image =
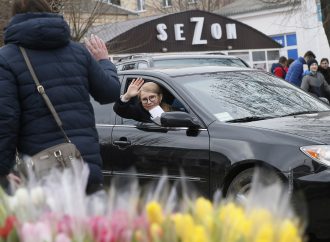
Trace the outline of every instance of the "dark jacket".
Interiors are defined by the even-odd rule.
[[[303,75],[303,65],[306,64],[306,63],[303,57],[299,57],[298,59],[293,62],[290,66],[286,75],[285,80],[299,87],[301,86],[301,83]]]
[[[140,122],[152,122],[151,117],[149,112],[143,108],[142,104],[136,99],[138,98],[132,98],[130,101],[126,102],[122,102],[120,99],[114,104],[113,109],[117,114],[123,118],[129,119],[133,119]]]
[[[120,86],[115,67],[109,60],[95,61],[85,47],[78,43],[70,42],[70,28],[60,15],[48,13],[29,13],[15,15],[11,20],[5,31],[4,36],[6,45],[0,50],[0,172],[2,176],[8,174],[14,165],[16,146],[20,152],[31,156],[42,150],[54,145],[64,142],[64,138],[42,98],[38,93],[34,82],[19,50],[18,45],[24,46],[40,81],[54,106],[62,121],[64,129],[71,140],[81,152],[84,159],[89,165],[90,169],[89,184],[97,184],[103,181],[101,172],[102,162],[95,123],[94,112],[90,100],[90,93],[96,101],[103,104],[113,102],[119,98]]]
[[[317,97],[324,97],[328,99],[330,102],[330,87],[328,83],[325,80],[322,74],[319,72],[314,73],[314,75],[311,71],[310,73],[304,76],[302,80],[301,89],[308,92]]]
[[[330,83],[330,67],[329,67],[326,69],[323,68],[319,66],[318,69],[319,73],[320,71],[329,85]]]

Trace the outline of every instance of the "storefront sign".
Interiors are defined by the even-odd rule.
[[[231,50],[282,48],[279,44],[267,36],[245,24],[229,18],[212,13],[198,10],[188,11],[164,15],[157,17],[147,17],[144,23],[139,19],[134,23],[131,19],[126,23],[124,22],[111,25],[111,29],[108,30],[109,34],[117,36],[107,42],[110,53],[140,53],[163,52],[194,52]],[[125,32],[117,33],[121,30],[126,30]]]
[[[204,17],[190,17],[190,23],[194,24],[194,28],[191,43],[193,45],[207,45],[208,40],[202,38],[202,31],[207,28],[204,24]],[[185,24],[181,23],[176,23],[173,27],[174,31],[175,41],[186,41],[185,31]],[[211,36],[214,40],[218,40],[222,39],[223,35],[222,26],[218,23],[214,23],[205,31],[210,31]],[[164,23],[160,23],[156,25],[157,33],[157,39],[161,41],[168,41],[168,32],[167,34],[168,26]],[[226,39],[237,39],[236,24],[234,23],[225,23],[226,35]]]

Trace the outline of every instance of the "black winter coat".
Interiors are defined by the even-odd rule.
[[[123,118],[129,119],[133,119],[140,122],[152,122],[151,120],[151,116],[149,112],[143,108],[141,102],[137,101],[137,98],[133,98],[127,102],[122,102],[120,99],[114,104],[113,109],[116,113],[117,114]]]
[[[25,47],[37,75],[39,79],[60,117],[63,123],[64,129],[71,140],[79,149],[85,161],[89,164],[90,170],[89,184],[97,184],[103,181],[101,172],[102,162],[95,123],[94,112],[90,100],[90,94],[97,101],[103,104],[113,102],[119,98],[120,86],[115,66],[108,60],[95,61],[84,46],[70,41],[70,31],[68,26],[61,15],[46,13],[27,13],[25,14],[18,14],[13,17],[5,30],[4,36],[6,45],[0,49],[0,176],[8,175],[14,164],[16,146],[22,154],[32,155],[51,146],[64,142],[64,138],[42,98],[38,93],[33,80],[19,50],[18,45]]]

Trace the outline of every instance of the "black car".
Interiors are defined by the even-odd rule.
[[[157,82],[163,88],[165,101],[171,105],[175,100],[181,103],[180,111],[164,113],[162,117],[162,126],[152,123],[140,123],[136,121],[122,118],[114,113],[111,105],[102,106],[94,104],[104,166],[105,178],[137,176],[142,182],[160,178],[165,167],[170,179],[177,180],[181,177],[180,169],[183,169],[187,180],[193,182],[200,191],[210,197],[216,189],[222,189],[223,194],[244,195],[250,186],[254,167],[261,166],[282,179],[293,193],[302,193],[307,203],[310,223],[307,230],[321,237],[330,237],[330,168],[330,108],[327,104],[296,87],[263,71],[241,68],[211,66],[190,68],[151,70],[132,70],[119,73],[121,84],[121,92],[124,93],[132,79],[142,76],[145,81]],[[136,170],[129,170],[133,165]]]
[[[238,57],[219,54],[160,54],[156,55],[131,56],[128,58],[119,60],[116,64],[117,70],[120,71],[135,69],[160,68],[178,67],[187,66],[209,66],[213,65],[218,66],[246,67],[250,67],[247,63]]]

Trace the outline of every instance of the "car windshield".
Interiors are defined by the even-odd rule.
[[[236,120],[242,120],[251,121],[271,117],[277,117],[303,113],[329,111],[329,106],[290,84],[280,79],[260,71],[232,71],[228,72],[209,73],[194,75],[179,76],[175,77],[177,83],[183,86],[189,96],[195,98],[194,102],[214,115],[218,120],[226,122]]]
[[[176,59],[172,59],[154,60],[154,67],[158,67],[162,68],[165,67],[169,67],[176,66],[174,67],[183,66],[206,66],[204,65],[213,66],[211,65],[220,66],[225,66],[242,67],[246,67],[246,66],[240,59],[230,58],[182,58]]]

